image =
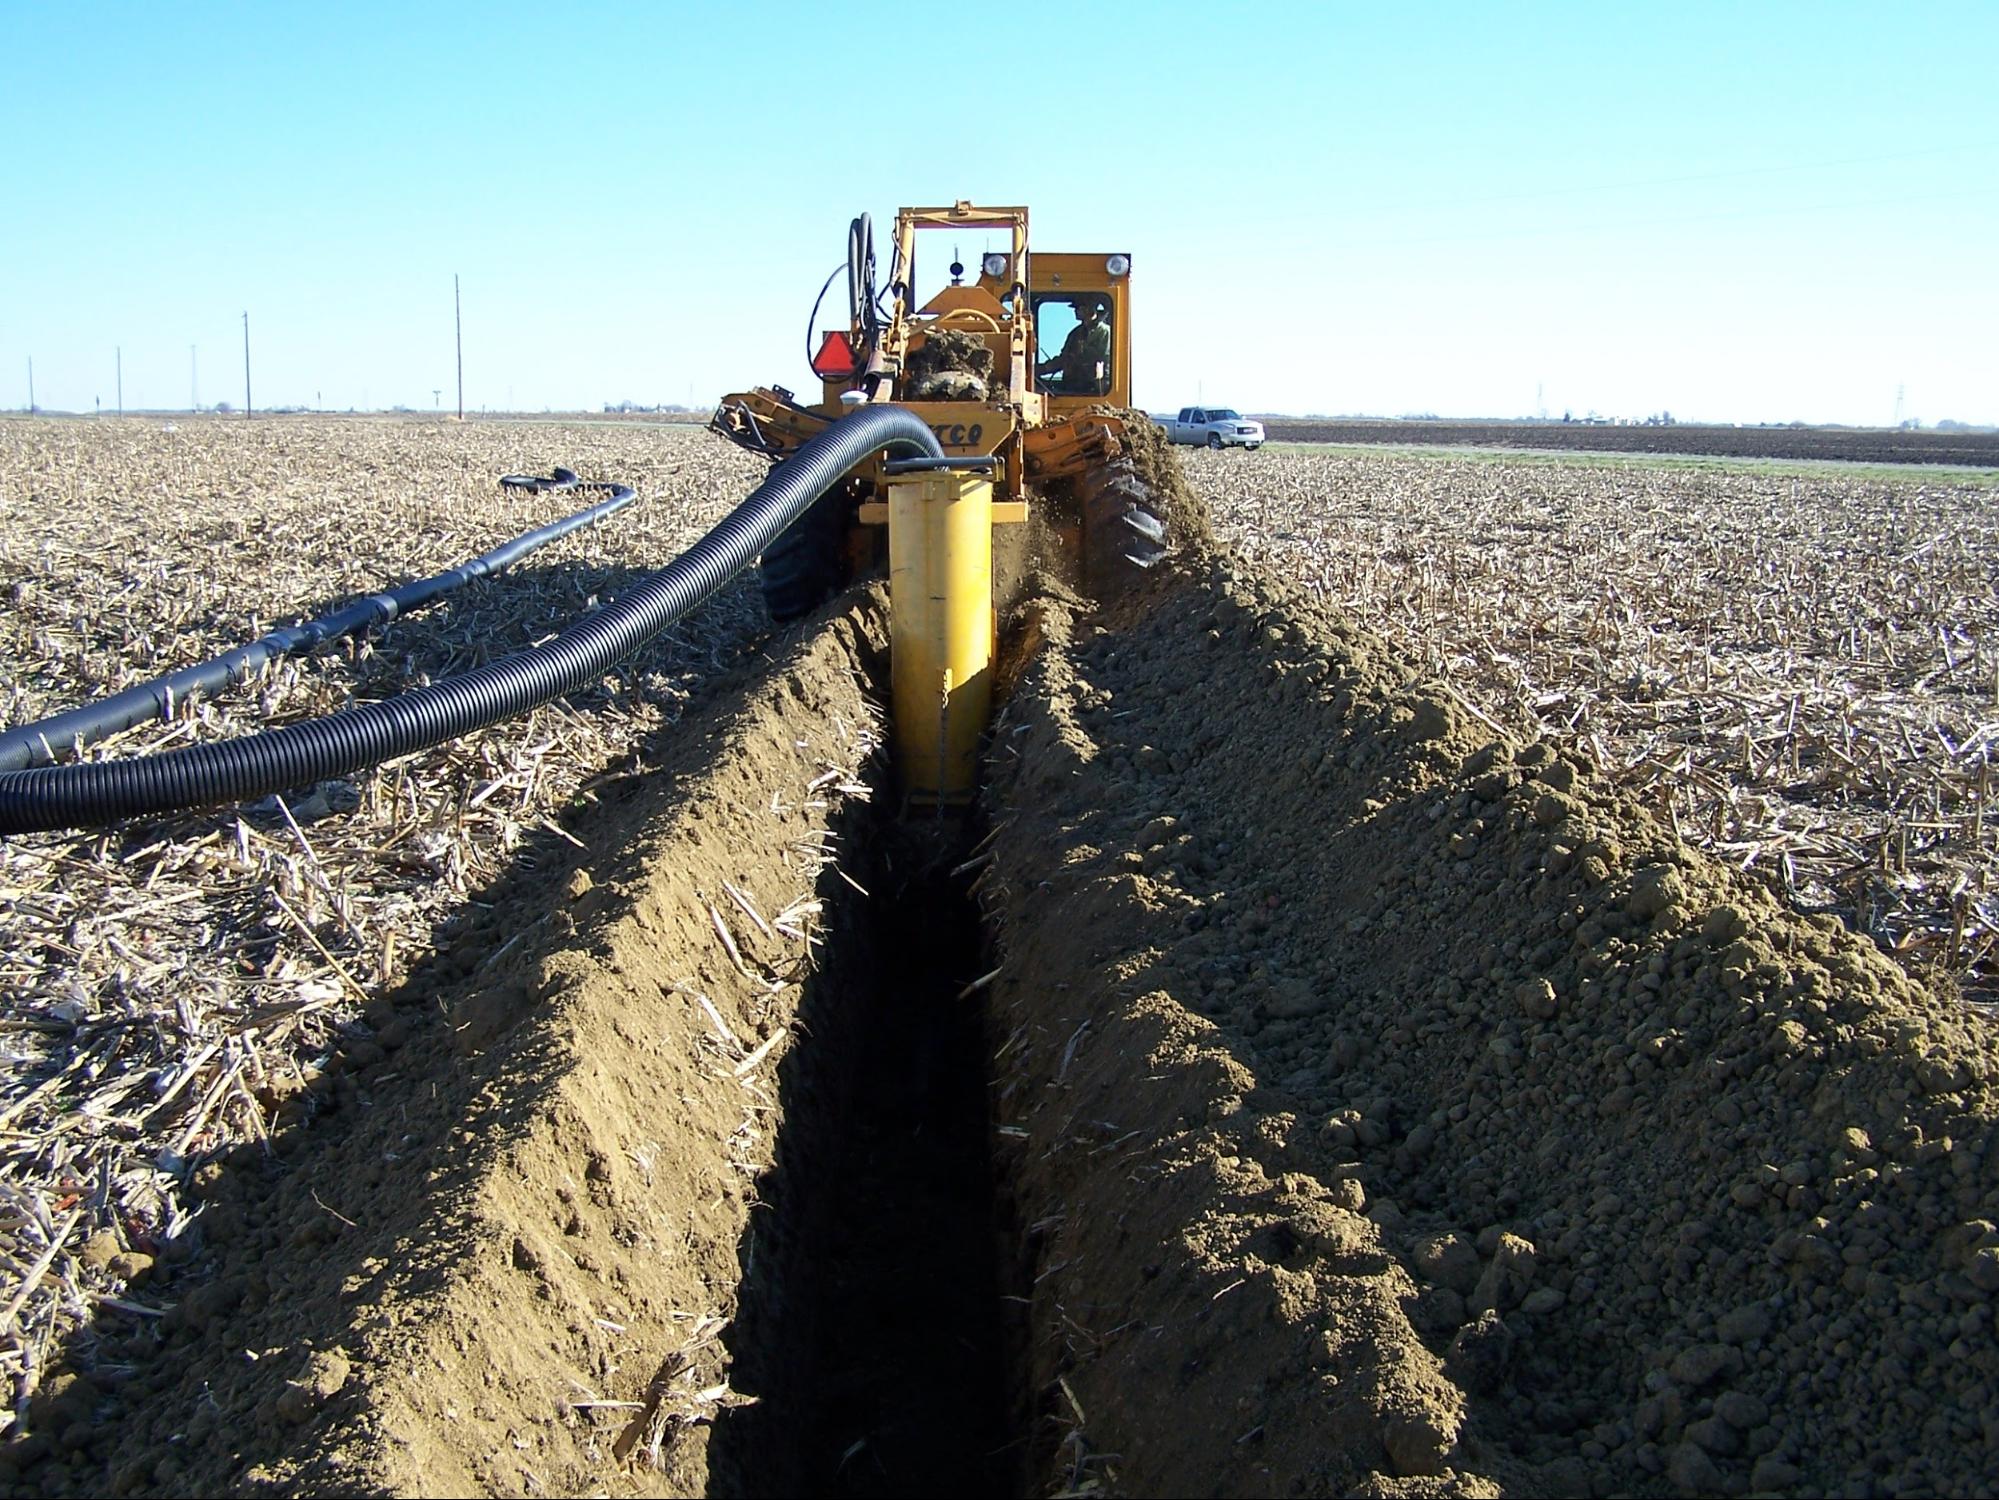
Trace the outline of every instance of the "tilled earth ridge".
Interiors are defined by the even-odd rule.
[[[1001,1136],[1026,1237],[1039,1469],[1051,1489],[1138,1493],[1974,1493],[1999,1470],[1993,1294],[1999,1291],[1999,1161],[1992,1026],[1923,987],[1831,918],[1802,917],[1683,845],[1568,755],[1495,741],[1367,635],[1225,559],[1165,580],[1108,618],[1044,598],[1036,622],[1046,643],[996,730],[987,798],[998,833],[983,887],[1005,964],[992,988]]]
[[[199,1174],[205,1208],[184,1245],[132,1285],[134,1305],[168,1306],[165,1317],[105,1315],[74,1367],[43,1382],[24,1437],[0,1449],[0,1488],[19,1493],[698,1493],[710,1484],[710,1425],[740,1403],[729,1343],[758,1177],[769,1167],[810,942],[841,942],[821,925],[847,905],[830,858],[880,773],[878,719],[858,675],[881,648],[881,599],[860,595],[817,631],[718,695],[713,713],[670,734],[657,768],[569,832],[586,850],[549,838],[518,879],[483,893],[479,915],[393,998],[379,1001],[320,1080],[297,1124]]]

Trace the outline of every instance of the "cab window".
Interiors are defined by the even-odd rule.
[[[1044,394],[1098,396],[1109,393],[1113,380],[1115,337],[1111,299],[1103,293],[1042,294],[1033,298],[1037,389]],[[1088,315],[1089,308],[1100,310],[1093,324]]]

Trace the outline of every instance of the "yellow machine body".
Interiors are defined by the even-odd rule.
[[[850,309],[852,366],[823,376],[820,402],[806,406],[782,388],[761,388],[723,398],[712,425],[743,445],[780,460],[857,404],[896,401],[931,427],[947,459],[992,459],[991,465],[894,473],[882,454],[857,467],[846,484],[853,501],[848,561],[859,566],[878,548],[867,529],[886,523],[891,602],[893,736],[905,797],[918,804],[953,805],[971,799],[979,740],[989,720],[995,631],[992,526],[1025,519],[1030,503],[1058,494],[1073,514],[1051,520],[1050,532],[1090,554],[1091,514],[1112,484],[1104,478],[1130,452],[1122,419],[1103,410],[1131,406],[1130,256],[1033,251],[1025,207],[979,207],[963,201],[947,207],[904,208],[897,215],[883,319],[872,294]],[[1100,302],[1110,327],[1110,364],[1082,390],[1062,389],[1062,372],[1044,373],[1059,352],[1038,342],[1038,324],[1080,323],[1084,298]],[[1005,237],[1006,249],[981,256],[973,279],[957,277],[918,307],[913,302],[919,236],[930,229]],[[961,354],[973,339],[991,356],[987,374],[965,387],[976,394],[939,399],[922,376],[925,344],[948,333]],[[1131,504],[1113,495],[1123,515]]]
[[[914,801],[943,806],[969,802],[975,789],[979,741],[990,718],[996,629],[993,577],[994,486],[986,475],[946,470],[892,476],[886,483],[890,581],[892,706],[905,796]]]

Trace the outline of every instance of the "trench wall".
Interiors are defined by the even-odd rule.
[[[395,996],[377,1001],[268,1150],[204,1170],[206,1206],[182,1267],[161,1267],[174,1307],[123,1354],[135,1371],[116,1393],[128,1426],[108,1487],[120,1492],[699,1493],[728,1479],[709,1472],[713,1425],[756,1393],[739,1388],[730,1343],[761,1176],[776,1158],[781,1098],[813,952],[835,943],[852,894],[835,866],[857,811],[880,784],[879,719],[864,687],[882,648],[880,599],[868,594],[716,693],[716,710],[676,731],[654,767],[606,782],[566,825],[527,842],[516,874],[475,905],[476,917]],[[51,1393],[101,1411],[106,1391],[72,1384]],[[81,1492],[103,1493],[105,1476],[73,1467]]]
[[[1109,612],[1046,598],[1035,626],[1044,643],[994,733],[987,793],[997,834],[980,890],[996,932],[993,1009],[1000,1150],[1020,1206],[1037,1470],[1048,1489],[1146,1493],[1816,1493],[1980,1490],[1993,1472],[1995,1349],[1990,1288],[1999,1288],[1999,1049],[1988,1021],[1912,979],[1835,920],[1797,915],[1750,881],[1686,848],[1588,763],[1493,737],[1452,695],[1307,598],[1222,559],[1201,561]]]

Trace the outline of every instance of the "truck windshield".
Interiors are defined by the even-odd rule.
[[[1211,409],[1208,414],[1209,420],[1214,421],[1239,421],[1240,417],[1236,411],[1229,409]]]

